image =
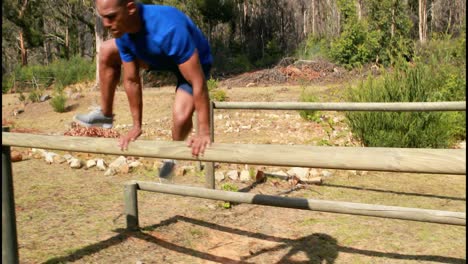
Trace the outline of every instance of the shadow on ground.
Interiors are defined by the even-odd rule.
[[[285,238],[228,227],[184,216],[178,215],[163,221],[158,224],[142,228],[137,231],[128,231],[125,229],[119,229],[115,230],[118,234],[108,239],[85,247],[77,250],[68,255],[50,259],[45,262],[49,264],[54,263],[74,262],[86,256],[89,256],[107,248],[115,246],[123,242],[132,237],[152,243],[172,251],[210,261],[222,263],[255,263],[248,260],[258,256],[289,248],[289,251],[275,263],[334,263],[340,252],[391,259],[425,261],[430,261],[444,263],[466,263],[465,259],[433,255],[417,255],[393,253],[359,249],[350,247],[340,246],[334,238],[326,234],[320,233],[316,233],[296,239]],[[279,243],[279,245],[273,247],[263,248],[257,251],[251,251],[248,256],[240,256],[240,260],[236,260],[221,256],[218,256],[178,245],[155,237],[144,232],[153,231],[164,226],[168,226],[179,221],[189,223],[222,232]],[[289,259],[299,252],[304,252],[309,259],[306,261],[296,261]]]

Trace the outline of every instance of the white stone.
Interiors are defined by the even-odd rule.
[[[82,163],[81,160],[80,160],[76,158],[72,158],[70,161],[70,167],[73,168],[78,169],[82,167]]]
[[[325,170],[322,171],[322,176],[325,177],[331,177],[332,176],[332,172]]]
[[[118,168],[122,166],[127,163],[127,159],[123,156],[121,156],[119,157],[110,164],[109,165],[110,168]]]
[[[301,180],[307,180],[307,179],[309,175],[309,170],[308,168],[294,167],[289,170],[288,170],[287,174],[291,176],[295,176],[299,178]]]
[[[227,172],[227,176],[231,179],[233,180],[237,180],[239,176],[239,175],[237,170],[231,170]]]
[[[242,170],[240,174],[240,179],[242,182],[246,182],[251,180],[250,173],[248,170]]]
[[[97,165],[95,164],[97,164],[95,159],[90,159],[92,160],[88,160],[86,163],[86,166],[88,169],[93,167]]]
[[[52,152],[45,152],[44,154],[45,160],[48,164],[52,164],[54,161],[54,156],[57,156],[57,154]]]
[[[116,174],[117,174],[117,169],[112,167],[109,167],[107,171],[105,172],[104,176],[112,176]]]
[[[64,154],[63,157],[68,161],[73,158],[73,156],[69,154]]]
[[[225,176],[223,172],[221,171],[216,171],[215,174],[215,180],[219,181],[223,181],[225,178]]]
[[[129,166],[131,168],[133,168],[141,166],[143,164],[139,161],[134,161],[130,163]]]
[[[96,165],[97,169],[102,171],[106,170],[106,164],[104,160],[102,159],[97,159],[96,161]]]

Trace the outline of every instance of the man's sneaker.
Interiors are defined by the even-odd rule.
[[[167,180],[171,179],[174,175],[174,169],[176,165],[176,162],[173,160],[164,160],[159,172],[159,177]]]
[[[102,109],[97,109],[85,114],[78,114],[74,116],[74,120],[80,124],[81,125],[88,127],[99,127],[108,128],[106,129],[112,128],[113,124],[113,116],[109,117],[104,115],[101,110]]]

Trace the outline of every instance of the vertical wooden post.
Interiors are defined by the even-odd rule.
[[[126,222],[127,230],[132,231],[139,230],[138,209],[137,191],[138,187],[137,183],[136,183],[132,181],[127,183],[126,183],[124,189],[125,210]]]
[[[206,180],[205,184],[206,188],[213,189],[215,189],[214,165],[214,163],[212,162],[206,162],[205,167],[205,180]],[[214,141],[214,102],[210,100],[210,114],[209,112],[210,120],[210,131],[211,143],[215,142]]]
[[[17,236],[15,209],[12,174],[11,157],[11,150],[10,146],[2,146],[2,184],[1,188],[2,192],[2,263],[10,263],[14,264],[19,263],[18,245]],[[2,127],[2,132],[8,132],[10,128],[6,127]]]

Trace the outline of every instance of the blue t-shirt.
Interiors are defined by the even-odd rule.
[[[139,32],[135,33],[127,33],[116,39],[116,43],[122,60],[127,63],[136,59],[142,60],[149,65],[152,70],[176,70],[178,65],[187,61],[193,54],[196,48],[198,50],[200,61],[202,65],[212,64],[212,57],[209,44],[207,40],[201,31],[189,17],[174,7],[158,5],[148,5],[138,4],[139,11],[141,18],[142,26]]]

